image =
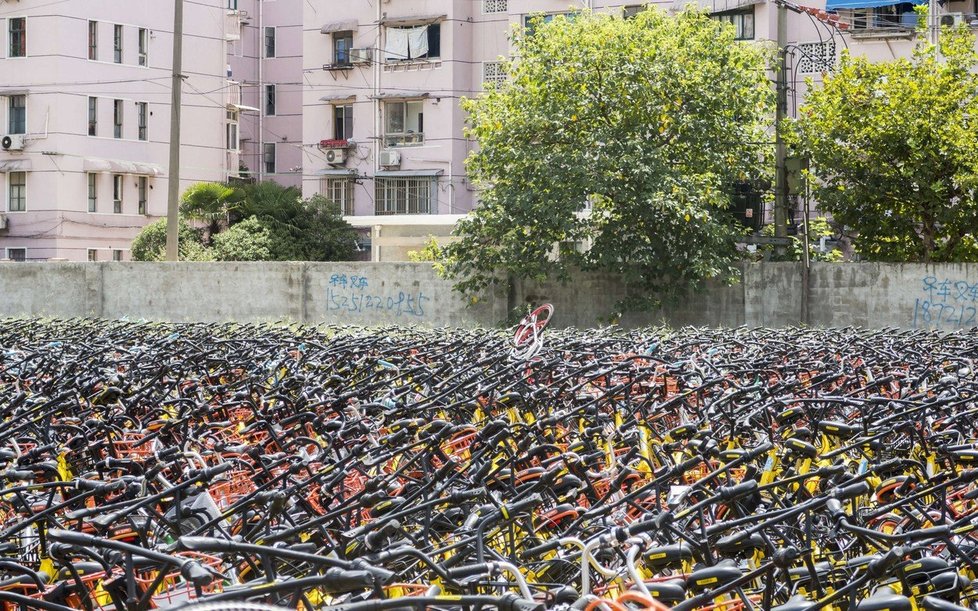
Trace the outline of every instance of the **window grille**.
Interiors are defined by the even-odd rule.
[[[427,214],[431,212],[434,179],[429,177],[419,178],[375,178],[375,215],[412,214]]]
[[[824,42],[816,42],[802,43],[798,45],[797,62],[798,60],[798,72],[804,74],[811,74],[831,71],[835,65],[836,59],[836,44],[833,40]]]

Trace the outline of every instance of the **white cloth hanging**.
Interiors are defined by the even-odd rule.
[[[416,59],[426,56],[429,50],[428,43],[428,26],[424,25],[406,30],[408,32],[409,48],[409,54],[412,59]]]
[[[386,34],[385,59],[389,61],[403,61],[409,59],[409,29],[393,27],[388,27]]]

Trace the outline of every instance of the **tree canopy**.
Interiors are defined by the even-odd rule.
[[[844,226],[857,252],[866,259],[888,261],[978,261],[978,205],[976,189],[978,181],[978,78],[972,69],[978,62],[973,34],[965,28],[945,29],[941,38],[942,58],[934,46],[920,39],[911,57],[876,63],[844,53],[837,71],[825,77],[823,87],[811,89],[792,130],[798,152],[809,156],[815,179],[813,193],[821,209],[832,214],[836,222]]]
[[[768,57],[759,47],[735,43],[732,26],[691,10],[672,17],[652,7],[630,19],[587,13],[533,23],[532,33],[515,33],[515,62],[508,63],[509,82],[467,101],[467,134],[479,143],[467,164],[470,179],[481,191],[479,208],[455,230],[461,239],[447,248],[447,271],[461,291],[475,292],[499,280],[499,271],[530,278],[565,278],[576,267],[619,273],[638,298],[672,289],[683,289],[706,278],[734,276],[738,227],[726,212],[733,181],[761,176],[764,169],[764,120],[768,119],[773,95],[765,74]],[[581,244],[555,255],[556,244]]]
[[[291,260],[328,261],[350,260],[356,248],[356,232],[342,217],[340,207],[319,194],[304,200],[297,189],[267,181],[255,184],[231,185],[216,183],[199,183],[187,188],[181,200],[180,259],[187,260],[287,261]],[[132,251],[134,260],[163,260],[165,251],[165,219],[146,226],[133,242]],[[193,227],[192,222],[200,223],[204,228]]]

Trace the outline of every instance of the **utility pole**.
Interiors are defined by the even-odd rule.
[[[938,57],[940,57],[939,37],[940,33],[940,5],[938,0],[929,0],[928,5],[928,41],[936,47]]]
[[[178,261],[178,225],[180,178],[180,153],[182,77],[183,15],[183,0],[174,0],[174,30],[171,95],[170,132],[166,236],[166,261]]]
[[[787,238],[787,210],[788,202],[787,191],[786,150],[782,124],[787,115],[787,53],[786,49],[787,41],[787,8],[783,2],[777,2],[777,28],[778,64],[776,83],[776,123],[775,128],[776,150],[775,205],[774,211],[775,233],[775,238]],[[784,253],[784,245],[777,245],[776,251],[779,255]]]

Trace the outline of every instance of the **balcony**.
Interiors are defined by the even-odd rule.
[[[424,133],[403,133],[401,134],[386,134],[384,137],[384,146],[392,148],[397,147],[401,147],[420,146],[424,144]]]
[[[333,149],[345,149],[350,148],[351,144],[349,140],[345,139],[324,139],[319,142],[319,148],[324,150]]]

